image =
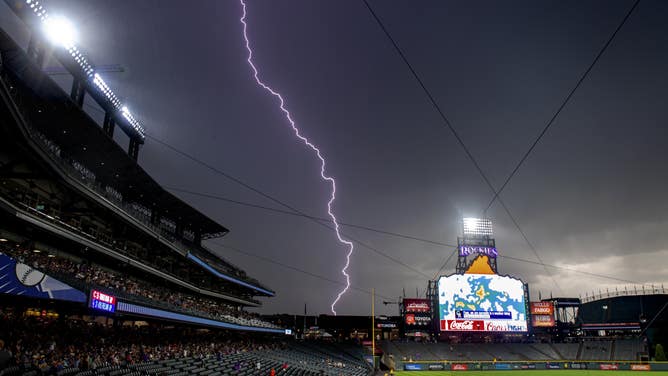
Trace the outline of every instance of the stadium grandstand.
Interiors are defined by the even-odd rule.
[[[41,34],[34,32],[25,50],[0,29],[0,375],[56,374],[61,375],[264,375],[280,371],[286,375],[367,375],[371,369],[361,356],[332,344],[295,343],[287,327],[271,323],[246,309],[261,306],[261,299],[275,296],[274,291],[204,246],[204,241],[225,236],[229,230],[163,189],[137,162],[139,147],[144,141],[143,128],[120,103],[104,81],[85,65],[88,59],[78,51],[69,50],[71,57],[51,50]],[[57,61],[72,74],[72,91],[68,93],[43,70],[46,61]],[[41,17],[41,8],[30,2],[7,1],[8,5],[30,25],[30,17]],[[85,96],[92,98],[106,114],[101,125],[83,110]],[[115,129],[125,132],[130,141],[126,152],[113,138]]]

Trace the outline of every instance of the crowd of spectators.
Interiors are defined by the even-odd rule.
[[[53,374],[67,368],[92,369],[105,366],[127,365],[151,361],[191,357],[198,358],[222,357],[231,354],[284,348],[287,344],[270,338],[252,337],[239,333],[190,329],[183,328],[143,326],[109,326],[78,319],[56,319],[41,317],[28,317],[9,311],[0,311],[0,343],[4,343],[4,349],[0,348],[0,369],[13,366],[18,366],[24,369],[39,369],[42,373]]]
[[[116,272],[88,262],[79,262],[71,258],[44,252],[37,252],[19,247],[6,247],[2,250],[20,262],[27,264],[36,269],[67,282],[73,279],[88,286],[97,286],[122,296],[136,297],[145,300],[200,316],[244,325],[277,328],[275,325],[259,319],[257,315],[239,309],[231,305],[226,304],[221,301],[193,295],[160,286],[132,277],[125,273]]]

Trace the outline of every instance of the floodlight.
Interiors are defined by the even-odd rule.
[[[71,22],[64,17],[57,15],[53,16],[49,15],[44,7],[40,2],[42,0],[23,0],[26,7],[36,17],[41,21],[42,30],[45,36],[53,45],[63,47],[70,56],[73,62],[77,64],[85,76],[97,89],[105,98],[114,110],[119,111],[121,115],[125,118],[141,139],[145,139],[145,132],[141,124],[121,102],[100,75],[96,73],[91,63],[85,55],[76,46],[77,33],[75,28]],[[20,13],[18,9],[21,8],[19,3],[7,1],[9,5],[13,8],[15,12]]]
[[[52,43],[69,49],[74,45],[77,36],[75,28],[69,20],[61,16],[53,16],[45,19],[43,23],[43,30],[48,40]]]
[[[478,218],[463,218],[463,230],[464,236],[493,236],[492,223],[490,219]]]

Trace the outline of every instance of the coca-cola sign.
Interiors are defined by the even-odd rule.
[[[484,321],[480,320],[441,320],[441,331],[480,331],[484,330]]]

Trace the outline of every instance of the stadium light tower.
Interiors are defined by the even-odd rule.
[[[77,32],[73,25],[69,20],[62,16],[54,16],[46,18],[43,22],[43,31],[47,39],[53,44],[69,49],[75,45],[77,37]]]
[[[472,218],[463,218],[463,232],[464,236],[478,237],[482,237],[486,236],[490,237],[493,236],[493,232],[492,223],[490,219],[480,218]]]
[[[458,237],[458,260],[456,269],[456,273],[460,274],[465,272],[468,268],[471,260],[467,257],[472,256],[474,260],[477,255],[484,255],[488,257],[490,266],[495,273],[497,272],[497,266],[496,259],[498,254],[493,236],[493,231],[492,220],[485,218],[474,218],[468,217],[462,219],[462,237]]]
[[[52,56],[62,64],[63,68],[71,74],[73,79],[70,97],[78,107],[83,107],[84,97],[87,93],[98,103],[105,113],[103,129],[108,136],[113,137],[114,125],[119,125],[129,138],[128,154],[136,161],[138,157],[139,146],[144,143],[146,135],[143,127],[139,120],[135,117],[104,80],[86,54],[77,45],[77,32],[73,24],[64,17],[59,15],[52,15],[47,12],[42,0],[5,0],[5,2],[28,26],[33,31],[27,49],[28,55],[33,58],[35,63],[42,68],[45,62]]]

